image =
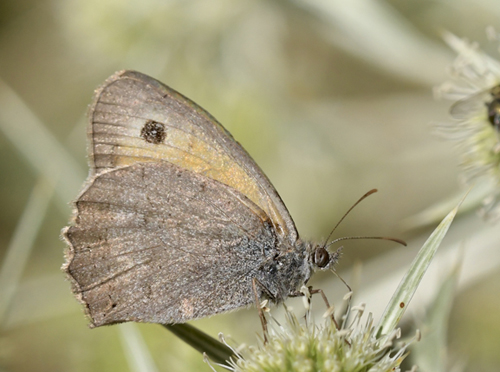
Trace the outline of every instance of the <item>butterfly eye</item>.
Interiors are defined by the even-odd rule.
[[[329,255],[325,248],[320,247],[315,250],[314,255],[314,262],[319,268],[323,268],[328,265],[329,261]]]

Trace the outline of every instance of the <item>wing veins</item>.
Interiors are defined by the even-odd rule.
[[[122,271],[118,272],[107,278],[103,280],[93,284],[88,287],[84,288],[79,288],[78,290],[80,293],[87,292],[110,281],[122,275],[123,275],[132,270],[136,267],[142,265],[151,261],[150,259],[147,260],[142,262],[136,263],[132,266]]]
[[[166,146],[192,156],[198,159],[209,166],[209,169],[217,169],[210,163],[206,160],[194,154],[182,149],[169,145],[163,144]],[[119,147],[120,148],[125,148],[136,149],[139,147],[118,144],[101,141],[96,141],[95,138],[93,142],[95,146],[95,144],[99,144]],[[137,158],[144,158],[157,159],[157,158],[146,156],[123,155],[109,154],[104,155],[112,155],[120,157]],[[125,137],[132,138],[136,139],[137,137],[120,134],[121,137]],[[161,160],[167,162],[167,160]],[[98,131],[94,133],[99,133]],[[102,154],[104,153],[99,153]]]
[[[184,285],[186,287],[191,286],[197,282],[203,281],[204,276],[200,273],[197,277],[190,280]],[[240,279],[246,276],[255,269],[251,269],[239,275],[236,280],[232,280],[229,282],[236,282]],[[127,306],[113,313],[114,317],[115,315],[123,313],[131,306]],[[208,291],[204,292],[206,293],[205,299],[209,296],[217,296],[216,290],[212,291],[213,292]],[[145,280],[158,272],[158,270],[151,271],[146,277],[142,278],[144,282]],[[173,299],[168,303],[164,304],[165,307],[171,306],[176,297],[172,295],[171,299]],[[107,297],[103,296],[99,298]]]
[[[115,115],[120,116],[139,119],[146,121],[152,120],[151,118],[147,118],[142,116],[135,115],[131,115],[120,113],[116,113],[108,111],[99,110],[95,109],[92,116],[93,118],[95,113],[102,113],[107,114],[111,113]],[[185,130],[181,127],[172,125],[168,123],[165,123],[161,123],[171,128],[176,129],[194,137],[201,142],[205,143],[210,147],[216,152],[217,150],[209,143],[202,139],[194,133],[189,132]],[[100,122],[95,121],[92,117],[92,124],[96,123],[104,125],[108,124],[111,125],[115,125],[114,123]],[[190,124],[197,128],[200,128],[200,126],[194,123],[187,119],[186,119]],[[105,105],[110,103],[98,101],[99,104],[103,104]],[[115,106],[128,107],[125,105],[113,105]],[[128,126],[121,126],[126,128]],[[115,126],[120,126],[119,124]],[[200,132],[204,132],[203,130]]]
[[[182,204],[188,204],[190,200],[194,200],[203,202],[208,204],[219,211],[226,219],[221,218],[217,216],[210,216],[210,218],[215,218],[220,221],[228,223],[231,223],[239,228],[243,233],[250,238],[254,237],[248,233],[250,232],[244,229],[241,225],[236,223],[233,219],[231,219],[225,211],[211,201],[208,201],[198,197],[196,195],[191,197],[186,197],[186,202]],[[110,206],[121,207],[122,205],[114,203],[95,201],[78,201],[78,202],[83,202],[101,204],[109,204]],[[238,200],[238,202],[244,205],[248,208],[247,204],[243,202],[242,198],[237,193],[231,192],[231,196]],[[135,212],[138,208],[130,209],[123,205],[125,211]],[[118,182],[113,178],[104,178],[108,181],[115,183]],[[165,216],[155,213],[150,214],[156,217],[165,217]],[[140,209],[141,214],[145,217],[147,217],[143,211],[148,212],[148,210]],[[152,190],[155,196],[162,197],[162,195]],[[138,187],[133,188],[140,189],[142,192],[142,189]],[[232,191],[234,189],[230,188],[228,189]],[[103,187],[104,190],[109,188]]]
[[[94,201],[82,200],[77,203],[82,203],[103,205],[107,205],[111,206],[118,207],[125,212],[131,212],[134,214],[138,214],[142,217],[148,218],[149,217],[158,217],[162,220],[164,220],[164,215],[158,213],[140,210],[135,209],[131,208],[128,208],[124,205],[113,203],[102,201]],[[226,222],[232,223],[232,220],[225,220],[221,218],[217,218],[218,221]],[[138,229],[146,229],[144,226],[139,226]],[[193,231],[199,231],[198,225]],[[147,229],[149,232],[154,229]],[[198,217],[203,217],[199,215],[195,215]],[[212,215],[211,218],[215,218]],[[187,225],[181,225],[184,226],[189,226]],[[126,207],[122,209],[121,207]],[[192,229],[187,229],[190,230]]]

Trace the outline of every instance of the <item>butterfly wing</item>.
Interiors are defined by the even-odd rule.
[[[184,96],[154,79],[143,74],[133,71],[122,71],[113,75],[96,91],[93,103],[90,108],[90,124],[88,133],[90,140],[89,156],[93,173],[97,174],[105,170],[142,162],[152,162],[165,161],[220,182],[240,192],[256,205],[269,217],[281,240],[286,240],[293,246],[298,237],[295,226],[283,202],[270,182],[250,156],[210,114]]]
[[[191,172],[168,162],[137,163],[130,166],[101,172],[91,181],[76,202],[77,216],[74,225],[67,228],[63,234],[69,245],[66,270],[73,282],[73,290],[85,305],[93,326],[130,321],[165,323],[179,323],[248,305],[253,302],[252,278],[257,277],[263,266],[264,254],[275,247],[276,235],[269,220],[263,221],[260,215],[246,205],[254,203],[237,190],[203,175]]]

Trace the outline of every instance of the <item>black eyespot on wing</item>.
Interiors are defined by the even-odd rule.
[[[141,137],[145,139],[148,143],[159,144],[164,142],[166,137],[166,132],[164,124],[152,120],[148,120],[145,124],[141,130]]]

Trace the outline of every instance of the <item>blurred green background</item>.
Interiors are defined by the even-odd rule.
[[[354,235],[384,235],[407,239],[410,246],[403,249],[392,243],[373,241],[347,241],[338,270],[359,291],[354,303],[367,302],[367,310],[379,316],[408,264],[431,230],[427,227],[405,230],[401,221],[461,191],[458,182],[458,160],[452,144],[433,137],[429,123],[447,121],[450,102],[434,101],[431,89],[447,79],[446,69],[455,56],[440,38],[444,29],[477,42],[496,59],[498,44],[486,41],[485,27],[499,24],[500,8],[495,0],[445,1],[240,0],[156,0],[134,1],[104,0],[3,0],[0,7],[0,371],[163,371],[210,370],[198,354],[159,326],[146,324],[114,326],[91,330],[60,269],[65,247],[58,234],[71,215],[70,201],[76,197],[86,176],[86,111],[94,89],[116,70],[133,69],[149,74],[191,98],[215,116],[249,152],[272,181],[290,211],[303,238],[322,240],[354,201],[372,187],[380,191],[357,207],[336,232],[336,237]],[[454,223],[438,258],[412,303],[403,324],[407,328],[424,323],[432,299],[456,261],[464,260],[450,317],[447,345],[448,370],[456,366],[468,371],[498,371],[500,363],[500,280],[499,233],[470,212]],[[260,327],[255,307],[202,320],[192,323],[215,337],[220,332],[240,343],[255,343]],[[324,288],[331,302],[339,303],[346,290],[331,273],[317,274],[310,284]],[[363,266],[355,276],[352,268],[361,261]]]

